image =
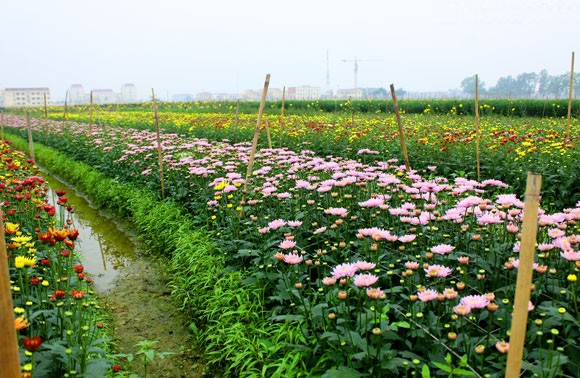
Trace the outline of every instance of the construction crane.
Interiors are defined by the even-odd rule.
[[[383,60],[377,59],[370,59],[360,60],[355,57],[354,60],[349,60],[343,59],[342,62],[354,62],[354,89],[358,89],[358,62],[378,62]]]

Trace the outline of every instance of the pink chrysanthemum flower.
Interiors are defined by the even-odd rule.
[[[257,231],[261,234],[265,234],[269,232],[270,230],[270,228],[268,227],[263,227],[265,228],[261,228]]]
[[[343,277],[350,277],[354,276],[354,275],[358,269],[358,268],[355,264],[349,263],[345,263],[338,265],[333,269],[332,273],[332,277],[339,279]]]
[[[366,274],[359,274],[354,277],[354,282],[355,286],[360,287],[367,287],[372,285],[378,281],[378,277],[374,275],[369,273],[364,273]]]
[[[337,279],[333,277],[326,277],[322,279],[322,283],[327,286],[329,286],[334,285],[337,281]]]
[[[362,202],[358,202],[358,205],[361,207],[376,207],[380,206],[384,204],[384,199],[380,198],[371,198],[366,201]]]
[[[509,350],[509,343],[504,341],[498,341],[495,345],[496,349],[501,353],[503,354],[507,354]]]
[[[431,248],[431,252],[443,255],[450,253],[455,249],[455,247],[447,244],[440,244]]]
[[[455,299],[458,295],[458,293],[455,289],[451,288],[446,288],[443,292],[444,297],[449,300]]]
[[[279,244],[278,247],[282,249],[291,249],[291,248],[295,247],[296,243],[295,241],[286,239]]]
[[[560,253],[561,257],[569,261],[580,261],[580,251],[576,251],[569,249],[571,250],[567,250]]]
[[[540,251],[548,251],[554,248],[554,245],[552,244],[544,243],[540,243],[537,248]]]
[[[286,225],[287,224],[285,220],[281,219],[277,219],[268,223],[268,226],[269,228],[274,230],[282,227]]]
[[[312,234],[319,234],[324,233],[327,229],[327,227],[323,226],[323,227],[318,228],[312,232],[314,233]]]
[[[452,271],[451,268],[450,268],[440,265],[434,264],[436,265],[430,265],[426,268],[423,269],[426,273],[426,277],[445,277],[450,275]]]
[[[302,255],[300,255],[291,253],[289,254],[285,254],[282,260],[288,264],[293,265],[301,263],[303,260],[303,259]]]
[[[374,263],[363,261],[358,261],[354,263],[357,268],[364,271],[374,269],[376,266],[376,264]]]
[[[565,232],[557,228],[552,229],[548,230],[548,236],[549,236],[554,239],[559,238],[565,235]]]
[[[367,288],[366,293],[369,298],[374,299],[380,299],[385,297],[385,293],[379,288]]]
[[[415,261],[407,261],[405,264],[405,266],[407,269],[416,270],[419,268],[419,263]]]
[[[340,217],[344,217],[348,214],[348,210],[344,208],[329,208],[329,209],[324,210],[325,214],[340,216]]]
[[[458,315],[462,316],[466,316],[467,315],[471,312],[471,308],[469,306],[460,303],[460,304],[457,305],[453,307],[453,312]]]
[[[485,295],[472,295],[461,298],[460,303],[471,308],[482,309],[486,307],[490,302],[488,298],[487,299]]]
[[[293,227],[293,228],[301,226],[304,223],[301,221],[289,221],[287,222],[288,226]]]
[[[418,297],[421,301],[426,302],[434,300],[436,300],[438,296],[439,295],[437,291],[433,289],[428,289],[418,292],[417,295]]]
[[[399,241],[403,243],[408,243],[414,241],[416,237],[416,235],[410,234],[408,235],[404,235],[398,238]]]

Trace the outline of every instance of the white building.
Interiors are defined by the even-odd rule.
[[[75,84],[71,85],[68,91],[68,104],[73,105],[80,105],[85,104],[85,94],[83,86],[80,84]]]
[[[94,89],[93,91],[92,89],[93,99],[93,103],[96,104],[109,104],[116,103],[117,101],[117,94],[111,89]]]
[[[320,99],[322,94],[322,90],[320,87],[304,86],[299,86],[301,87],[296,87],[295,92],[295,99],[298,100],[315,100]]]
[[[358,99],[362,99],[363,97],[363,91],[360,89],[338,89],[337,94],[337,98],[340,99],[351,99],[353,100]]]
[[[131,83],[126,83],[128,84],[124,84],[121,86],[120,97],[120,102],[125,103],[134,103],[138,101],[137,92],[136,86],[135,85]]]
[[[50,92],[49,88],[43,88],[6,88],[4,91],[4,107],[27,107],[44,106],[44,96],[48,104],[50,101]]]

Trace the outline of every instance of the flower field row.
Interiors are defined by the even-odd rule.
[[[49,199],[49,190],[44,179],[38,175],[38,167],[22,153],[14,150],[2,140],[0,144],[0,195],[4,217],[2,224],[5,234],[16,329],[23,377],[70,376],[85,374],[92,376],[104,376],[111,366],[102,348],[105,342],[103,335],[102,311],[92,295],[91,279],[86,273],[75,252],[75,245],[78,233],[68,216],[75,208],[67,202],[66,192],[58,192],[54,204]]]
[[[407,172],[397,159],[371,159],[373,150],[361,150],[358,159],[336,156],[319,157],[313,150],[277,148],[259,150],[251,180],[244,179],[251,149],[249,143],[229,143],[166,133],[161,134],[166,196],[188,208],[196,225],[208,228],[220,244],[231,269],[244,271],[246,285],[263,287],[265,314],[274,322],[300,325],[301,333],[285,340],[289,348],[299,348],[306,371],[325,376],[410,376],[432,371],[460,368],[468,376],[500,376],[504,370],[510,332],[523,210],[521,199],[502,181],[491,178],[480,182],[463,177],[448,178],[439,175],[437,166]],[[527,375],[576,377],[580,371],[577,340],[580,335],[577,276],[580,265],[580,202],[559,210],[540,211],[537,252],[523,367]],[[50,126],[46,143],[92,165],[113,178],[160,190],[156,135],[151,131],[65,122]],[[24,133],[24,119],[6,116],[8,126],[16,133]],[[33,120],[36,138],[43,139],[44,121]]]
[[[544,196],[546,205],[552,203],[554,208],[570,206],[580,200],[580,195],[576,189],[580,184],[574,163],[580,159],[578,139],[578,124],[575,118],[570,126],[571,134],[567,135],[567,121],[562,118],[540,118],[530,119],[515,117],[482,116],[481,121],[481,179],[499,179],[511,185],[516,193],[523,193],[526,171],[531,170],[544,176]],[[333,113],[295,114],[282,117],[272,114],[265,116],[271,131],[272,146],[294,149],[309,148],[321,156],[332,154],[356,159],[359,150],[370,150],[375,154],[365,160],[380,159],[387,160],[394,156],[402,157],[395,117],[391,114],[358,114],[354,118],[350,102],[340,104],[344,111]],[[453,114],[442,115],[418,114],[403,114],[403,124],[411,166],[417,169],[424,169],[431,165],[438,165],[440,174],[449,177],[453,175],[476,179],[476,132],[473,117],[457,116],[457,111]],[[235,115],[231,105],[226,109],[214,113],[174,111],[160,112],[160,123],[167,131],[215,140],[227,139],[236,142],[250,140],[256,124],[256,116],[248,114]],[[92,120],[102,124],[153,130],[153,115],[151,109],[143,108],[129,110],[93,112]],[[87,107],[77,107],[68,112],[66,118],[72,121],[87,122],[92,118]],[[59,108],[50,113],[52,119],[63,119],[63,109]],[[482,105],[482,114],[487,109]],[[267,146],[264,139],[261,146]]]

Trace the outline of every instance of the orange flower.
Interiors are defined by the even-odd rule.
[[[57,241],[62,241],[66,239],[68,237],[69,231],[65,229],[66,230],[59,230],[52,227],[48,229],[50,233]]]
[[[14,325],[16,330],[18,331],[28,327],[30,324],[23,316],[19,317],[14,319]]]

